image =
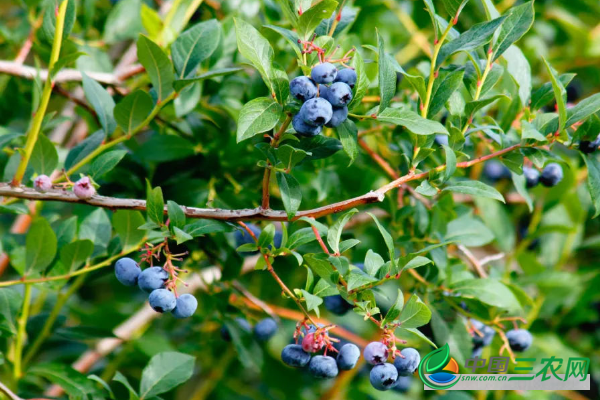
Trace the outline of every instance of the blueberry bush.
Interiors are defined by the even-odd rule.
[[[592,0],[413,0],[6,0],[0,8],[0,398],[121,399],[493,399],[598,399],[600,356],[600,278],[595,260],[600,250],[600,166],[600,57],[599,2]],[[471,357],[590,357],[593,380],[591,392],[449,393],[426,392],[415,373],[422,356],[447,343],[460,367]]]

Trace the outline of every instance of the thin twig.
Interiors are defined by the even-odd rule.
[[[459,249],[466,257],[473,266],[476,271],[481,278],[487,278],[488,276],[481,263],[477,258],[468,248],[461,244],[457,246]]]

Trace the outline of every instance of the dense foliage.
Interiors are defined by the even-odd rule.
[[[437,0],[171,0],[11,0],[0,3],[0,234],[0,398],[141,399],[369,399],[433,398],[598,399],[600,356],[600,279],[595,261],[600,242],[600,160],[597,153],[600,142],[600,4],[594,0],[547,1]],[[460,367],[471,356],[590,357],[593,381],[591,392],[439,393],[423,390],[423,383],[413,375],[422,356],[447,343]]]

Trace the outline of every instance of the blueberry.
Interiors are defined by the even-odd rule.
[[[347,84],[350,88],[354,88],[357,79],[357,75],[355,70],[350,68],[345,68],[340,70],[339,70],[334,82],[342,82]]]
[[[444,135],[440,134],[441,135],[436,135],[434,141],[436,144],[440,146],[445,145],[447,146],[449,142],[449,138],[448,135]]]
[[[274,236],[273,242],[275,247],[277,248],[281,247],[282,240],[283,238],[283,234],[281,230],[277,229]]]
[[[514,329],[507,332],[506,335],[510,346],[513,351],[520,352],[526,351],[532,344],[533,338],[531,334],[528,330],[524,329]]]
[[[392,389],[401,393],[405,393],[409,390],[413,379],[412,376],[399,376],[396,382],[396,383]]]
[[[34,183],[34,189],[39,192],[43,193],[47,191],[52,189],[53,186],[52,181],[47,175],[40,175],[35,178]]]
[[[78,198],[83,199],[90,199],[96,192],[96,191],[89,177],[85,176],[78,180],[73,186],[73,191]]]
[[[387,346],[380,342],[370,342],[365,348],[363,352],[363,356],[367,362],[374,365],[381,364],[385,363],[388,358],[388,350]]]
[[[582,140],[579,144],[579,150],[585,154],[589,154],[592,153],[598,149],[599,143],[597,138],[596,140],[592,141]]]
[[[312,79],[308,77],[304,76],[300,76],[293,79],[290,83],[290,92],[292,96],[299,100],[303,102],[312,98],[316,97],[318,91],[317,87]]]
[[[349,303],[340,295],[334,295],[332,296],[327,296],[323,298],[325,308],[329,311],[337,315],[343,315],[345,314],[354,307]]]
[[[254,335],[257,340],[261,342],[265,342],[269,340],[278,330],[278,326],[275,320],[271,318],[265,318],[257,323],[254,328]]]
[[[172,311],[173,317],[180,319],[187,318],[193,315],[196,310],[198,305],[198,301],[193,295],[189,294],[183,294],[177,298],[175,307]]]
[[[150,293],[149,299],[150,307],[157,312],[161,313],[171,311],[175,308],[177,303],[175,295],[170,291],[166,289],[156,289]]]
[[[397,356],[394,361],[394,365],[397,370],[399,375],[404,376],[409,376],[413,374],[417,368],[420,362],[420,355],[418,351],[413,348],[406,348],[401,351],[401,355],[405,357]]]
[[[540,181],[544,186],[548,187],[552,187],[557,185],[563,178],[563,172],[562,168],[559,164],[555,163],[551,163],[546,165],[540,177]]]
[[[303,367],[307,365],[311,359],[311,355],[303,350],[301,345],[291,344],[284,347],[281,354],[282,361],[287,365],[293,367]]]
[[[472,355],[471,358],[481,358],[483,350],[483,346],[475,346],[472,351]]]
[[[298,135],[303,136],[307,136],[309,137],[318,135],[322,130],[322,126],[313,126],[305,123],[299,112],[298,114],[293,117],[292,124]]]
[[[389,363],[385,363],[374,366],[370,373],[370,381],[372,386],[376,389],[382,391],[389,390],[395,385],[398,378],[398,373],[394,365]]]
[[[355,345],[351,343],[347,343],[341,347],[337,356],[337,365],[340,370],[350,370],[354,368],[360,356],[360,349]]]
[[[331,127],[332,128],[340,126],[347,118],[348,116],[348,109],[345,105],[344,107],[333,107],[333,112],[331,120],[326,124],[327,127]]]
[[[166,281],[168,280],[169,276],[168,272],[161,267],[150,267],[141,272],[138,279],[138,285],[140,289],[150,294],[153,291],[164,287]]]
[[[333,64],[329,63],[322,63],[317,65],[313,68],[311,72],[311,76],[314,81],[319,84],[328,84],[333,82],[336,78],[338,73],[337,69]]]
[[[350,87],[346,84],[342,82],[336,82],[328,88],[324,86],[320,86],[320,96],[324,99],[330,102],[332,106],[337,107],[342,107],[348,105],[352,99],[352,91]]]
[[[238,317],[233,320],[233,324],[237,326],[242,333],[248,334],[252,332],[252,328],[249,323],[246,319],[241,317]],[[225,341],[231,341],[231,335],[226,325],[222,325],[220,332],[221,336]]]
[[[333,378],[338,375],[338,367],[336,361],[333,357],[327,356],[323,356],[319,355],[313,357],[310,362],[309,367],[309,371],[314,377],[324,379]]]
[[[115,274],[119,282],[126,286],[133,286],[137,284],[138,280],[141,270],[139,266],[133,259],[125,257],[118,260],[115,265]]]
[[[307,124],[314,126],[321,126],[327,123],[331,120],[333,114],[333,110],[331,105],[328,101],[324,99],[319,97],[319,98],[310,99],[303,104],[298,114],[303,120]]]
[[[490,327],[477,320],[471,319],[470,322],[473,327],[480,332],[484,336],[479,336],[478,332],[473,332],[473,337],[472,341],[475,346],[486,346],[490,345],[492,341],[495,334],[495,330]]]
[[[506,166],[499,161],[495,160],[491,160],[486,162],[484,168],[484,175],[490,180],[494,182],[504,179],[510,178],[510,172]]]
[[[529,167],[523,167],[523,174],[526,180],[526,187],[529,188],[536,187],[539,182],[540,173],[537,169]]]

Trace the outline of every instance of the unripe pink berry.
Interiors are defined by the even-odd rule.
[[[86,176],[82,178],[76,182],[73,187],[73,191],[78,198],[83,199],[88,199],[92,197],[95,193],[95,189],[91,182],[90,178]]]
[[[52,189],[53,185],[51,179],[46,175],[40,175],[34,179],[34,186],[35,190],[42,193]]]

